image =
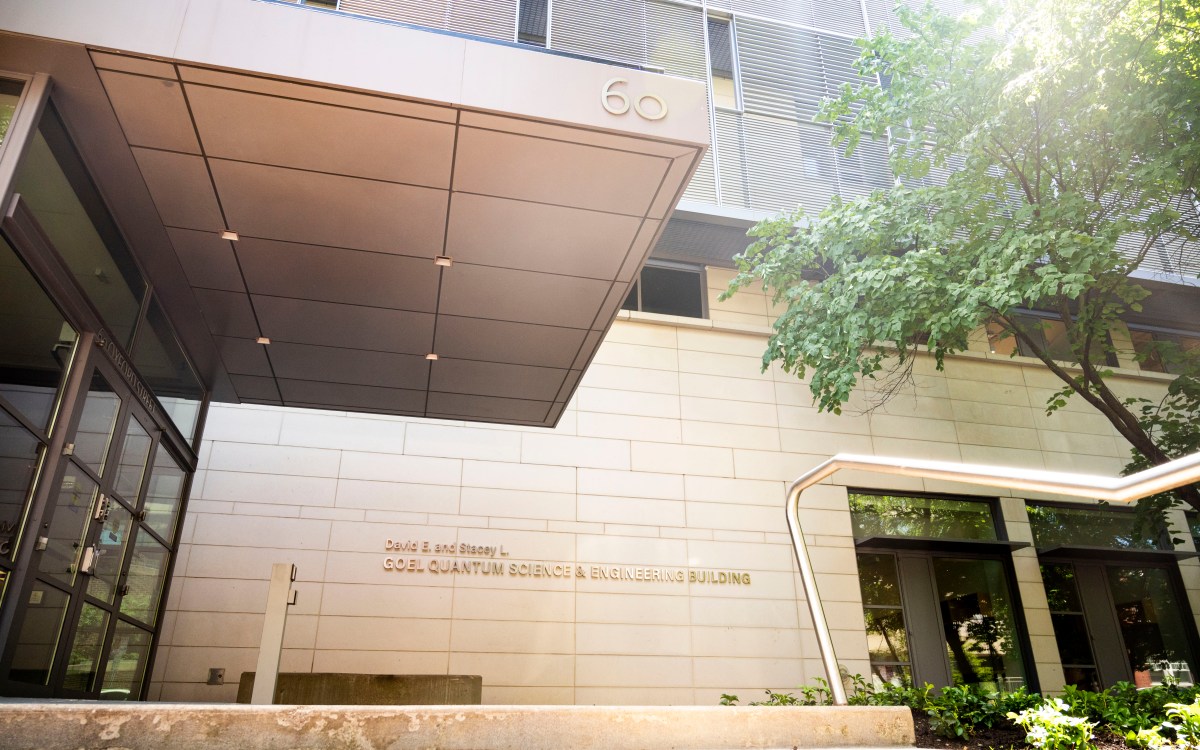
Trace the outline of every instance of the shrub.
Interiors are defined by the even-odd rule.
[[[1082,717],[1068,715],[1069,706],[1062,699],[1054,698],[1038,707],[1024,710],[1019,713],[1008,712],[1007,717],[1019,726],[1026,730],[1026,742],[1040,750],[1081,750],[1092,747],[1093,731],[1095,724]]]

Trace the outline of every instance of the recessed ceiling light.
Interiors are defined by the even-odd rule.
[[[447,267],[451,267],[453,264],[453,259],[449,256],[439,255],[434,258],[434,264],[438,266]]]
[[[435,353],[428,353],[425,358],[430,361],[434,361],[438,360],[438,355]]]
[[[225,240],[234,241],[238,241],[239,237],[238,233],[230,230],[225,230],[220,233],[221,239]]]
[[[267,337],[260,336],[256,339],[256,343],[265,345],[269,345],[272,341]]]

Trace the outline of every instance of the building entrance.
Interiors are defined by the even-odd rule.
[[[74,415],[61,461],[52,476],[41,522],[26,531],[33,548],[11,637],[2,663],[10,692],[93,698],[138,699],[144,681],[164,587],[185,473],[162,439],[163,432],[111,363],[92,355],[77,401],[70,410]]]

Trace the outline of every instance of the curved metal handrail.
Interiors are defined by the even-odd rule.
[[[800,527],[798,515],[800,494],[805,490],[841,470],[853,469],[928,479],[939,479],[977,485],[1091,498],[1115,502],[1130,502],[1191,483],[1200,482],[1200,452],[1129,476],[1116,478],[1039,470],[914,459],[838,454],[802,475],[790,485],[787,495],[786,515],[807,604],[812,618],[834,705],[847,705],[847,697],[841,679],[830,632],[819,595],[810,557]]]

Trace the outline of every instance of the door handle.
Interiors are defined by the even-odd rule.
[[[80,573],[86,575],[93,575],[94,569],[97,556],[97,550],[95,546],[90,546],[84,549],[82,558],[79,569]]]

